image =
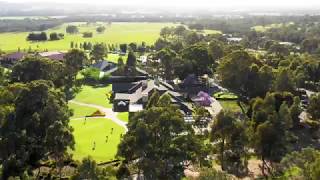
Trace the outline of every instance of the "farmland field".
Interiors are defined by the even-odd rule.
[[[90,156],[99,163],[102,162],[113,160],[115,155],[117,151],[117,147],[120,142],[120,135],[125,133],[124,128],[116,124],[112,121],[108,119],[102,118],[88,118],[84,122],[84,118],[80,120],[79,119],[70,121],[70,125],[75,129],[73,133],[75,140],[75,149],[72,153],[73,155],[73,159],[81,161],[84,157]],[[113,128],[113,132],[111,134],[111,128]]]
[[[284,26],[288,26],[293,24],[293,22],[288,22],[290,23],[282,24],[284,23],[276,24],[271,24],[263,26],[259,25],[260,26],[255,26],[250,29],[252,29],[258,32],[264,32],[270,29],[275,28],[280,28]]]
[[[159,36],[160,31],[162,27],[169,26],[176,26],[179,24],[169,23],[111,23],[113,24],[100,23],[90,24],[78,22],[79,23],[72,23],[64,24],[55,28],[47,30],[47,36],[51,32],[65,33],[65,38],[61,40],[56,41],[36,42],[30,42],[25,40],[29,32],[5,33],[0,33],[0,49],[6,51],[17,51],[18,47],[22,50],[28,50],[30,46],[32,49],[41,51],[48,50],[68,50],[72,41],[76,43],[90,42],[95,43],[103,42],[109,44],[129,43],[132,42],[140,43],[143,41],[149,44],[153,44]],[[78,25],[80,33],[74,35],[66,34],[65,30],[68,24]],[[82,32],[88,32],[86,31],[93,32],[93,38],[82,38]],[[106,31],[100,34],[96,32],[96,27],[103,25],[106,27]]]

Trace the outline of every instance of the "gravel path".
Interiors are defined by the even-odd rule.
[[[103,107],[104,106],[101,106],[93,104],[89,104],[76,101],[72,100],[68,102],[71,103],[82,106],[91,107],[97,109],[98,109],[103,112],[105,113],[105,117],[92,117],[95,118],[106,118],[110,119],[117,124],[121,126],[125,129],[126,133],[128,131],[127,127],[127,123],[120,120],[117,116],[118,113],[112,111],[112,109]]]

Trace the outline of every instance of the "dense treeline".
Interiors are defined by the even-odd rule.
[[[55,27],[62,24],[62,21],[54,19],[47,19],[41,20],[43,19],[36,20],[28,19],[25,19],[21,20],[0,20],[0,32],[21,32],[40,31],[44,31],[51,28]]]
[[[319,109],[320,95],[311,96],[308,104],[302,93],[301,88],[318,91],[320,80],[318,76],[320,72],[319,56],[296,52],[296,48],[291,48],[276,41],[266,43],[263,52],[247,49],[243,41],[230,43],[225,36],[220,34],[214,35],[203,35],[187,29],[183,26],[163,28],[160,33],[161,37],[157,40],[154,46],[156,52],[151,55],[152,59],[148,65],[147,70],[150,74],[161,77],[169,82],[176,78],[184,79],[193,73],[199,77],[207,74],[218,83],[240,97],[239,101],[245,103],[247,107],[243,116],[231,111],[225,110],[216,116],[211,126],[211,132],[202,134],[205,138],[210,138],[213,152],[199,152],[215,156],[223,171],[239,176],[248,174],[248,166],[249,154],[255,154],[261,161],[261,171],[263,176],[275,178],[287,178],[287,173],[292,171],[284,168],[289,166],[281,161],[291,158],[291,150],[297,150],[296,154],[304,153],[303,149],[311,145],[310,141],[301,138],[301,133],[313,139],[319,139],[320,117]],[[298,177],[316,179],[320,177],[317,173],[307,174],[311,171],[319,172],[319,168],[315,167],[320,163],[318,157],[311,160],[309,165],[304,166],[290,159],[290,167],[299,169],[300,173],[291,177]],[[208,118],[207,114],[201,108],[195,110],[195,117]],[[249,30],[245,33],[250,35],[249,43],[253,42],[260,38]],[[307,113],[306,117],[301,119],[300,115],[303,110]],[[311,149],[308,153],[317,154],[317,150]],[[300,161],[308,161],[303,156]],[[249,153],[248,148],[255,151]],[[203,27],[193,27],[198,30]],[[198,126],[196,122],[193,126]]]
[[[196,20],[197,21],[186,22],[186,23],[190,28],[195,29],[208,29],[219,30],[225,33],[244,33],[249,31],[252,27],[260,25],[263,26],[271,24],[276,24],[292,22],[295,23],[304,22],[302,23],[316,22],[319,17],[320,16],[243,16],[245,17],[240,16],[242,17],[226,18],[211,18]]]

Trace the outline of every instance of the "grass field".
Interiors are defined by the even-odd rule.
[[[118,54],[108,54],[107,58],[105,58],[109,61],[116,63],[118,63],[118,59],[121,57],[122,57],[124,64],[127,60],[127,55],[123,56],[121,56]]]
[[[272,28],[279,28],[283,26],[288,26],[293,24],[293,22],[288,22],[290,23],[282,24],[284,23],[276,24],[271,24],[263,26],[259,25],[261,26],[255,26],[250,29],[253,29],[258,32],[264,32]]]
[[[71,118],[72,119],[84,117],[88,115],[90,115],[96,111],[97,109],[89,107],[81,106],[76,104],[70,103],[68,105],[70,110],[71,109],[72,109],[74,114],[73,115]]]
[[[74,129],[73,133],[75,140],[76,144],[75,145],[75,149],[72,153],[73,155],[73,159],[81,161],[85,157],[90,156],[99,163],[99,162],[103,162],[113,160],[115,155],[117,151],[117,147],[120,142],[120,135],[125,133],[125,129],[119,126],[110,120],[101,118],[88,118],[84,124],[84,120],[71,120],[71,125]],[[111,135],[111,128],[113,128],[113,132]],[[93,151],[94,143],[95,142],[95,148]],[[108,136],[108,141],[106,142],[107,138],[105,137]]]
[[[128,43],[133,42],[140,43],[143,41],[149,44],[153,44],[159,36],[160,31],[162,27],[169,26],[175,26],[178,24],[168,23],[113,23],[110,25],[102,23],[96,24],[76,23],[68,23],[70,24],[74,24],[79,27],[80,33],[75,35],[65,34],[65,39],[57,41],[35,42],[30,42],[25,40],[29,32],[9,33],[0,33],[0,49],[7,51],[16,51],[20,47],[21,50],[32,48],[37,50],[42,51],[46,49],[51,50],[68,50],[70,47],[70,42],[73,41],[78,43],[89,42],[95,43],[102,42],[109,44],[113,44]],[[64,24],[60,26],[46,31],[49,36],[49,32],[54,32],[65,33],[65,29],[68,24]],[[106,31],[104,33],[98,34],[95,29],[100,25],[104,25],[106,27]],[[93,32],[93,38],[82,38],[82,32],[86,32],[88,31]]]
[[[74,99],[76,101],[77,101],[89,104],[93,104],[101,106],[108,108],[112,108],[112,104],[110,104],[107,98],[106,93],[110,92],[111,90],[111,85],[107,85],[109,86],[101,87],[83,86],[82,85],[82,90],[78,93]]]
[[[240,107],[237,103],[237,101],[233,100],[223,100],[219,101],[219,102],[223,108],[225,110],[233,112],[242,112],[241,108]]]
[[[117,117],[122,121],[127,122],[128,122],[128,112],[124,112],[122,113],[118,113]]]

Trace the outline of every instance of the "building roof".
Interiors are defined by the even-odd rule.
[[[109,65],[111,64],[107,61],[103,60],[102,60],[100,61],[99,61],[92,65],[92,67],[99,69],[101,70],[99,71],[102,71]]]
[[[239,42],[243,39],[239,37],[231,37],[226,39],[229,41],[234,42]]]
[[[202,106],[210,106],[213,101],[209,94],[202,91],[200,91],[196,97],[192,98],[192,101],[195,102],[199,103]]]
[[[21,52],[14,52],[16,53],[11,53],[6,55],[5,57],[4,55],[4,59],[6,59],[19,60],[25,58],[23,57],[27,55],[28,54]]]
[[[129,112],[138,112],[143,110],[143,105],[141,104],[130,104],[129,107]]]
[[[52,51],[50,52],[43,52],[39,53],[40,56],[49,58],[49,59],[61,61],[62,60],[64,60],[65,53],[56,51]]]

